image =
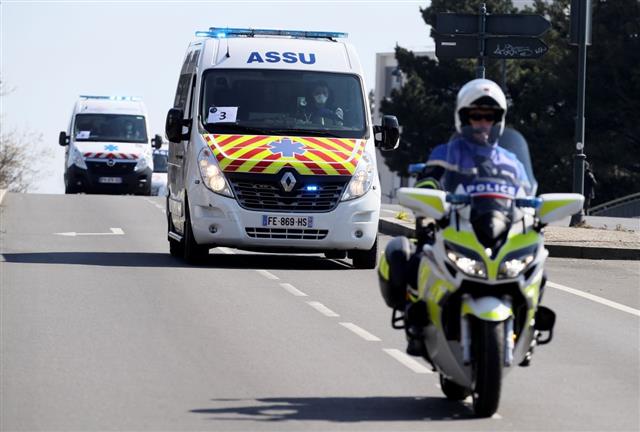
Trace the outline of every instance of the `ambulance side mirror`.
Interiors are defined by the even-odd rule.
[[[382,117],[382,122],[380,126],[374,126],[374,141],[377,147],[378,147],[383,151],[390,151],[395,149],[399,146],[400,127],[396,116],[386,115]]]
[[[163,143],[163,139],[160,135],[156,134],[154,138],[152,140],[152,146],[156,149],[160,149]]]
[[[165,128],[165,132],[167,137],[169,141],[177,143],[180,142],[185,138],[182,132],[183,125],[184,111],[180,109],[176,108],[171,108],[168,112],[166,120]]]
[[[66,133],[67,132],[61,131],[59,135],[59,145],[61,146],[65,146],[69,145],[70,139],[69,135],[68,137]]]

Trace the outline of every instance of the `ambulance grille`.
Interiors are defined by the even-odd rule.
[[[290,239],[313,240],[323,240],[328,234],[328,230],[312,229],[275,228],[253,227],[246,227],[245,230],[248,235],[253,238],[278,239]]]
[[[128,174],[133,172],[136,165],[136,161],[122,162],[115,162],[113,166],[108,166],[106,158],[104,161],[99,161],[95,160],[91,161],[86,161],[87,167],[91,174],[107,176],[120,175]]]
[[[298,176],[293,191],[285,192],[280,182],[282,175],[272,176],[261,175],[258,182],[254,174],[251,179],[243,176],[229,176],[231,186],[240,206],[249,210],[296,212],[328,212],[336,208],[339,202],[349,178],[341,176],[333,179],[328,178],[308,177]],[[309,190],[308,185],[313,185],[315,190]]]

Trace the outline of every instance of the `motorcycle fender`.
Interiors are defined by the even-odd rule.
[[[514,315],[513,311],[510,305],[500,299],[493,297],[483,297],[475,299],[467,297],[462,300],[462,315],[472,315],[482,320],[489,321],[498,322],[506,320]]]

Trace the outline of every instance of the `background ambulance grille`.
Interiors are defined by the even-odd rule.
[[[280,184],[281,174],[267,179],[260,179],[260,182],[255,182],[256,176],[251,179],[238,178],[230,176],[229,180],[239,203],[243,208],[251,210],[298,212],[327,212],[333,210],[338,204],[349,178],[321,179],[298,176],[294,189],[290,192],[285,192]],[[314,191],[305,190],[309,184],[317,187]]]
[[[125,162],[121,162],[115,161],[115,164],[111,167],[107,166],[106,159],[104,162],[92,161],[86,161],[87,169],[93,174],[108,176],[115,175],[119,175],[128,174],[133,172],[136,165],[136,161]]]
[[[310,229],[277,228],[251,227],[246,227],[245,229],[247,234],[253,238],[282,239],[323,240],[328,234],[328,230]]]

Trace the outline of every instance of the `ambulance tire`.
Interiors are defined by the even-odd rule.
[[[188,203],[185,201],[185,220],[183,242],[183,259],[189,264],[200,264],[205,260],[209,253],[209,247],[197,244],[193,234]]]
[[[376,267],[378,255],[378,241],[377,237],[371,249],[367,250],[352,250],[349,252],[349,256],[352,260],[353,267],[357,269],[373,269]]]

